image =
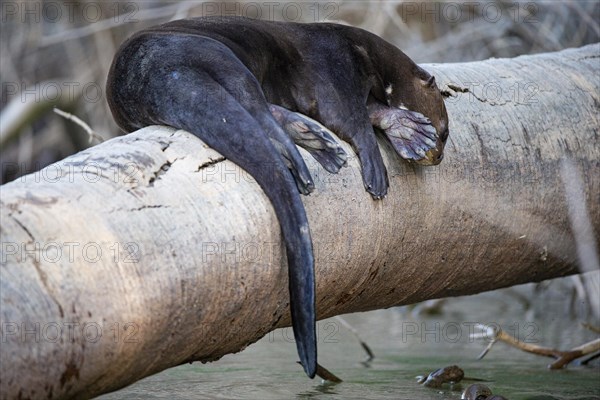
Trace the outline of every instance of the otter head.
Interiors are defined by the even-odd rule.
[[[426,75],[418,78],[414,80],[415,88],[421,99],[415,107],[414,111],[421,113],[429,119],[432,125],[436,130],[436,146],[427,152],[424,159],[416,161],[421,165],[437,165],[443,160],[443,150],[449,134],[448,125],[448,117],[442,94],[436,84],[434,76],[421,69]]]
[[[408,79],[403,80],[403,87],[398,89],[397,93],[387,93],[388,97],[388,104],[399,104],[413,113],[412,121],[416,126],[416,131],[421,132],[431,141],[435,141],[435,146],[430,146],[425,153],[425,157],[410,160],[422,165],[437,165],[442,161],[444,147],[449,134],[448,127],[448,117],[443,98],[441,92],[437,86],[434,77],[425,70],[414,64]],[[435,134],[431,128],[435,128]]]

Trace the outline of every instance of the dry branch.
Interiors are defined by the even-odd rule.
[[[547,357],[555,358],[554,362],[548,365],[548,369],[559,369],[564,367],[571,362],[586,355],[595,353],[600,351],[600,339],[596,339],[585,343],[569,350],[562,350],[545,347],[534,344],[521,341],[503,331],[502,329],[481,324],[480,328],[486,331],[485,337],[491,339],[490,343],[477,359],[482,359],[491,349],[493,345],[499,341],[503,342],[526,352]]]
[[[103,142],[104,138],[98,134],[86,123],[82,120],[76,116],[72,114],[55,107],[53,110],[55,113],[63,117],[68,120],[72,121],[83,129],[88,134],[89,142],[90,144],[94,139],[99,142]]]
[[[195,360],[209,361],[242,349],[273,329],[289,325],[287,274],[278,223],[266,196],[249,176],[186,132],[158,126],[111,140],[1,187],[1,323],[2,329],[0,398],[84,398],[111,391],[169,367]],[[426,299],[472,293],[576,273],[579,253],[569,225],[569,209],[560,175],[562,158],[570,157],[583,182],[582,204],[574,209],[587,211],[592,229],[600,230],[600,151],[598,147],[599,44],[564,52],[482,62],[426,66],[450,96],[447,101],[451,135],[444,162],[438,167],[423,168],[404,163],[382,144],[391,186],[387,199],[374,202],[364,190],[356,157],[337,175],[329,175],[306,156],[316,183],[316,192],[304,198],[316,250],[317,299],[319,318],[416,302]]]

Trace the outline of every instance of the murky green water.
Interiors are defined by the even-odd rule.
[[[550,359],[524,353],[498,342],[482,361],[475,360],[487,343],[469,338],[476,322],[499,324],[504,330],[525,340],[549,347],[577,346],[598,336],[582,328],[579,320],[568,318],[566,310],[566,301],[560,298],[537,298],[535,309],[527,312],[515,298],[503,291],[451,300],[444,308],[444,313],[439,317],[412,317],[406,308],[376,311],[345,316],[372,348],[377,357],[369,364],[363,364],[365,354],[354,335],[335,319],[321,321],[318,326],[320,363],[343,379],[342,384],[322,384],[318,378],[312,381],[306,379],[300,366],[295,363],[296,356],[291,329],[275,331],[241,353],[227,356],[213,364],[194,363],[171,369],[145,379],[120,391],[106,395],[100,399],[277,399],[293,398],[386,399],[461,399],[461,390],[425,388],[416,383],[415,376],[426,374],[444,365],[459,364],[468,378],[482,379],[494,392],[512,400],[527,399],[600,399],[600,362],[596,359],[590,367],[572,366],[560,371],[550,371],[545,368]],[[472,382],[463,381],[463,388]]]

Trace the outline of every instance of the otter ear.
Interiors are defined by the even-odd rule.
[[[435,78],[432,74],[426,81],[424,79],[422,82],[424,87],[428,87],[431,88],[435,87]]]

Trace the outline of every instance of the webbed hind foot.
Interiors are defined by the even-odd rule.
[[[269,108],[273,116],[278,122],[286,133],[290,136],[295,143],[306,150],[330,173],[336,173],[347,163],[347,154],[334,138],[332,133],[325,127],[316,121],[304,115],[273,104],[269,104]]]

